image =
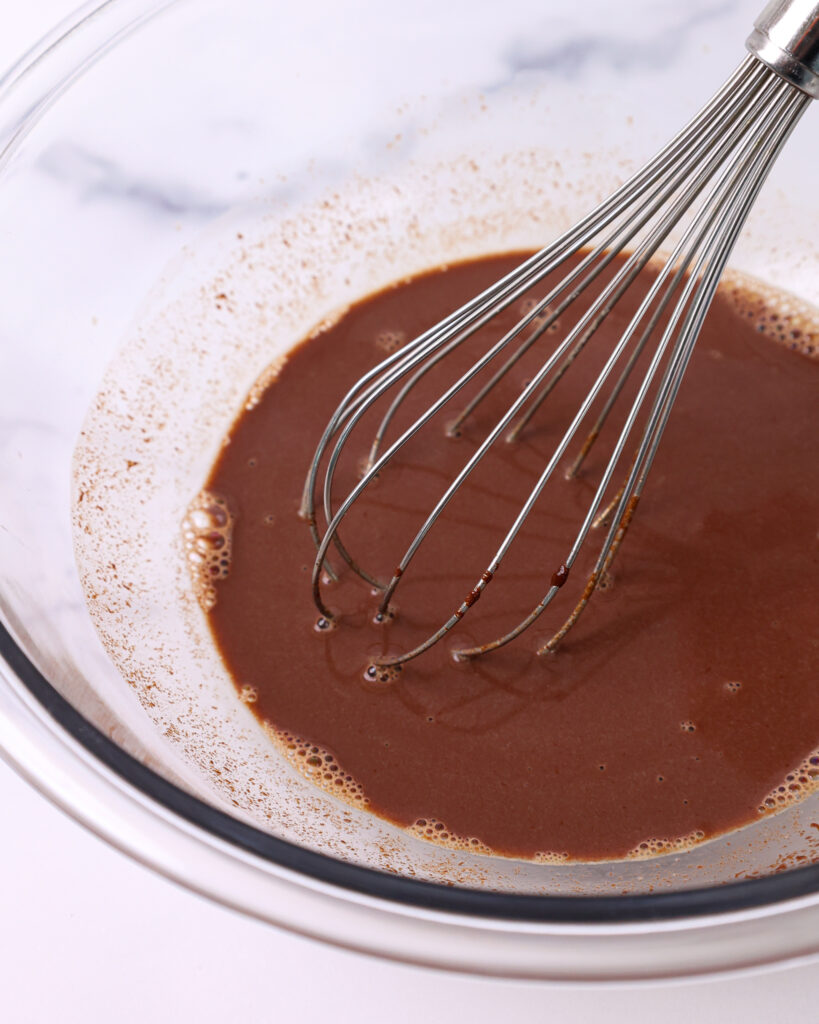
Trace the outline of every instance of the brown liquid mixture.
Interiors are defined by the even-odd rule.
[[[497,576],[455,632],[384,686],[366,678],[369,658],[384,651],[406,650],[442,624],[479,579],[616,337],[621,334],[643,291],[631,289],[516,443],[500,443],[453,501],[400,582],[394,617],[382,625],[372,621],[377,604],[370,587],[348,571],[324,590],[329,605],[341,613],[336,629],[318,631],[309,580],[315,551],[299,507],[306,470],[330,414],[350,385],[394,345],[411,338],[520,262],[520,254],[460,264],[407,281],[354,305],[337,323],[293,351],[276,381],[236,423],[207,484],[235,517],[229,571],[221,569],[209,623],[238,688],[321,783],[365,793],[368,809],[398,824],[507,855],[605,859],[668,849],[745,825],[808,785],[818,772],[808,759],[819,744],[817,580],[819,511],[816,437],[819,363],[774,344],[719,295],[701,335],[637,515],[604,587],[555,655],[537,657],[534,650],[560,626],[576,601],[601,542],[595,534],[551,608],[517,642],[481,659],[456,663],[452,649],[498,637],[524,617],[545,593],[584,515],[620,423],[616,414],[579,480],[565,481],[559,468]],[[444,431],[465,401],[458,398],[366,493],[341,531],[347,548],[375,575],[388,580],[409,542],[451,479],[562,334],[547,333],[455,440]],[[400,414],[392,438],[521,314],[520,303],[447,361],[444,376],[431,372]],[[336,501],[356,482],[377,418],[354,436],[337,474]]]

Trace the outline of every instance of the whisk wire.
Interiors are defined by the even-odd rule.
[[[698,334],[716,290],[720,278],[738,236],[769,171],[807,104],[809,97],[797,94],[788,96],[785,122],[782,129],[758,155],[753,166],[741,185],[734,204],[725,219],[730,218],[721,247],[715,239],[710,252],[712,261],[705,273],[690,320],[682,327],[681,340],[674,355],[674,363],[667,373],[668,383],[664,382],[643,441],[620,494],[614,521],[579,602],[563,625],[539,650],[540,654],[555,651],[569,630],[574,626],[589,600],[602,573],[608,569],[625,534],[643,490],[695,345]]]
[[[455,330],[494,306],[520,280],[543,276],[545,262],[552,259],[557,264],[563,257],[579,250],[600,226],[614,218],[661,173],[666,161],[669,165],[698,143],[698,133],[730,103],[740,96],[762,76],[763,67],[751,57],[746,57],[725,84],[687,126],[666,144],[651,161],[616,190],[606,201],[553,243],[531,257],[520,266],[412,341],[403,349],[391,354],[362,376],[340,402],[319,442],[306,482],[302,506],[303,515],[310,523],[317,549],[320,543],[316,527],[314,496],[319,467],[329,442],[344,421],[364,402],[376,399],[382,388],[390,386],[408,372]],[[391,367],[396,372],[387,379],[380,379]]]
[[[637,453],[619,497],[616,512],[580,600],[562,628],[538,652],[554,651],[587,604],[603,572],[607,570],[633,516],[703,321],[732,248],[769,170],[808,100],[786,85],[780,90],[763,130],[773,131],[772,135],[748,140],[743,152],[743,161],[739,167],[727,169],[714,189],[694,244],[675,274],[672,289],[685,279],[685,286],[632,407],[583,524],[565,564],[570,569],[580,551],[660,362],[681,318],[685,317],[667,365]],[[555,595],[558,588],[553,586],[529,616],[512,631],[490,644],[457,652],[459,656],[466,657],[496,649],[514,639],[536,620]],[[704,241],[705,246],[686,280],[685,273],[693,254]],[[674,260],[672,255],[665,267],[672,267]]]
[[[478,328],[497,315],[501,307],[496,306],[476,320],[468,330],[458,334],[411,378],[393,402],[376,435],[365,476],[350,496],[354,502],[386,463],[419,430],[456,394],[481,372],[483,368],[590,266],[591,270],[559,308],[564,309],[586,289],[624,246],[629,243],[674,192],[697,157],[697,152],[688,153],[670,182],[652,182],[656,187],[649,192],[648,207],[634,220],[628,221],[596,246],[565,278],[486,353],[421,417],[415,421],[381,458],[377,458],[378,447],[389,420],[410,389],[442,358]],[[364,570],[350,558],[339,537],[338,528],[350,505],[333,515],[331,504],[332,482],[337,463],[348,436],[370,404],[362,406],[348,422],[331,456],[325,477],[324,502],[328,531],[338,551],[352,569],[373,586],[386,591],[378,612],[383,615],[396,587],[414,553],[457,489],[552,368],[555,360],[579,339],[584,344],[628,285],[652,254],[657,245],[650,242],[640,247],[639,254],[645,256],[642,265],[633,259],[610,286],[584,321],[564,342],[535,380],[526,387],[512,414],[481,448],[444,496],[411,546],[389,584],[385,585]],[[677,215],[654,231],[652,238],[658,241],[685,211],[681,207]],[[513,299],[520,298],[531,285],[527,278],[509,293]],[[735,134],[730,133],[716,155],[727,153]],[[752,92],[760,87],[761,77],[751,75],[748,87]],[[533,340],[540,336],[548,325],[548,321],[534,332]],[[721,111],[715,114],[717,125],[721,125]],[[715,157],[710,166],[717,167],[719,160]],[[482,589],[473,590],[472,595],[480,595]],[[322,615],[329,611],[322,607]]]
[[[400,665],[424,652],[445,636],[468,612],[491,581],[616,367],[616,379],[566,476],[577,475],[653,336],[668,316],[573,544],[542,599],[516,627],[494,641],[456,652],[468,658],[502,647],[532,626],[562,587],[592,530],[606,521],[606,535],[579,599],[559,630],[538,651],[553,652],[576,622],[611,565],[634,515],[703,321],[732,248],[772,164],[810,99],[751,55],[695,118],[636,174],[568,232],[368,372],[343,397],[320,440],[305,485],[302,507],[318,550],[312,577],[314,601],[322,616],[333,618],[322,597],[322,575],[336,576],[327,556],[331,545],[352,571],[383,592],[377,613],[383,615],[420,546],[470,474],[502,436],[513,441],[529,423],[618,302],[678,227],[683,231],[611,351],[490,562],[464,601],[435,632],[407,653],[376,658],[380,665]],[[410,440],[486,369],[491,373],[449,427],[455,432],[520,360],[630,245],[634,248],[574,324],[556,344],[447,487],[411,541],[388,583],[381,582],[351,557],[340,536],[340,525],[356,501]],[[399,409],[419,382],[448,355],[578,252],[581,258],[538,300],[389,444],[385,439]],[[351,435],[367,412],[394,387],[399,388],[378,424],[362,476],[335,509],[333,495],[334,475]],[[654,395],[626,478],[601,514],[600,510],[651,391]],[[326,526],[322,535],[315,506],[320,466],[325,465],[321,503]],[[521,341],[493,372],[490,364],[517,340]],[[692,206],[704,192],[701,204],[684,224]]]
[[[480,594],[494,577],[507,553],[615,364],[639,326],[678,260],[680,262],[660,309],[667,305],[685,276],[688,266],[702,240],[707,237],[719,212],[719,204],[739,172],[729,167],[724,171],[711,196],[690,226],[664,266],[582,402],[576,414],[491,562],[470,595]],[[503,637],[478,647],[457,652],[461,658],[497,649],[516,638],[539,617],[561,588],[583,544],[658,368],[662,361],[679,318],[697,284],[697,276],[707,249],[688,281],[673,316],[655,352],[597,491],[569,555],[563,564],[565,570],[523,622]],[[381,664],[397,665],[416,657],[437,642],[453,628],[475,602],[473,597],[461,605],[439,629],[418,646],[405,654],[379,660]],[[626,487],[615,519],[588,584],[589,596],[612,547],[614,537],[620,531],[630,493]],[[435,511],[413,543],[412,552],[417,549],[434,516]],[[500,426],[512,416],[526,395],[526,390],[501,421]],[[458,489],[462,481],[460,475],[448,489],[447,499]],[[571,344],[572,336],[583,329],[582,321],[563,345]],[[497,435],[498,427],[483,444],[487,447]],[[558,351],[540,372],[546,374]],[[745,144],[748,151],[754,147],[753,140]],[[695,241],[686,252],[692,237]],[[483,453],[480,448],[473,459]],[[402,569],[406,567],[406,560],[400,564]],[[651,237],[643,244],[651,245]],[[639,469],[639,458],[634,470]]]

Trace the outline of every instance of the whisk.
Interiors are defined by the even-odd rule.
[[[322,577],[336,578],[328,557],[330,547],[355,572],[382,593],[377,614],[383,616],[421,544],[454,495],[493,445],[518,436],[636,277],[675,230],[679,235],[511,525],[469,595],[437,630],[410,651],[375,658],[376,665],[397,666],[425,652],[455,627],[497,574],[506,555],[596,400],[603,405],[566,475],[577,475],[644,350],[647,367],[571,549],[547,582],[545,595],[526,617],[504,635],[456,653],[465,658],[484,654],[515,640],[535,622],[562,588],[591,532],[604,528],[603,542],[580,597],[563,624],[537,652],[553,652],[578,619],[611,564],[634,515],[704,319],[733,246],[772,165],[811,98],[819,98],[819,5],[813,0],[774,0],[760,15],[746,44],[749,53],[711,101],[646,165],[574,227],[489,288],[375,366],[347,392],[328,423],[308,472],[302,508],[318,549],[311,579],[315,603],[326,624],[334,618],[322,595]],[[410,543],[388,583],[381,582],[361,567],[344,545],[339,531],[350,508],[411,438],[474,379],[480,388],[457,415],[449,430],[456,431],[521,358],[587,291],[594,296],[444,491]],[[576,253],[564,277],[393,440],[388,441],[388,431],[400,407],[429,370]],[[352,432],[368,410],[383,400],[386,404],[362,477],[338,504],[333,495],[334,472]],[[612,499],[605,501],[618,464],[627,462],[632,434],[639,439],[624,478]],[[613,276],[601,274],[625,250]],[[320,501],[316,492],[324,465]]]

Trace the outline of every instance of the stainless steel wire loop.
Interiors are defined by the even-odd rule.
[[[313,598],[322,617],[333,618],[322,595],[322,576],[336,577],[329,558],[332,549],[347,567],[382,592],[377,613],[384,614],[426,536],[461,486],[494,445],[518,438],[622,296],[649,262],[663,261],[626,329],[608,355],[603,366],[467,599],[424,641],[408,652],[378,659],[381,665],[399,665],[429,650],[462,620],[475,600],[502,569],[503,560],[596,402],[604,402],[566,474],[575,476],[598,437],[644,351],[648,363],[575,539],[539,603],[508,633],[456,653],[471,658],[506,645],[527,630],[549,606],[566,581],[584,545],[602,532],[600,548],[579,600],[539,653],[553,652],[580,616],[619,548],[637,506],[699,332],[729,255],[767,174],[811,97],[753,55],[746,57],[713,99],[652,160],[573,228],[448,317],[382,361],[352,387],[333,414],[318,445],[305,485],[302,509],[318,549],[312,576]],[[562,324],[582,295],[586,306],[445,489],[398,560],[391,580],[380,580],[346,549],[340,532],[349,510],[408,442],[473,381],[478,390],[456,414],[449,429],[457,431],[520,360],[558,321]],[[577,257],[557,284],[461,374],[407,427],[391,439],[394,418],[418,383],[451,353],[571,257]],[[333,485],[337,467],[356,426],[377,403],[384,408],[370,448],[364,472],[351,491],[336,502]],[[623,479],[613,498],[609,494],[619,466]],[[603,273],[623,253],[611,277]]]

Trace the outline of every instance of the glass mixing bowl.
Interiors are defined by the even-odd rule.
[[[231,688],[190,592],[179,525],[248,389],[267,364],[332,310],[390,280],[446,259],[543,243],[642,161],[706,99],[739,60],[750,18],[706,1],[679,11],[634,2],[612,12],[599,0],[576,12],[539,0],[447,4],[410,0],[399,7],[372,2],[287,4],[111,0],[86,6],[33,50],[0,83],[0,233],[4,248],[0,446],[0,745],[7,760],[64,809],[121,849],[190,888],[251,915],[339,945],[419,964],[509,977],[612,981],[711,973],[811,955],[819,949],[818,799],[814,796],[731,836],[654,860],[582,865],[530,864],[447,850],[421,841],[338,801],[310,784],[274,749]],[[733,265],[816,303],[819,293],[815,134],[801,126],[776,169],[733,259]]]

